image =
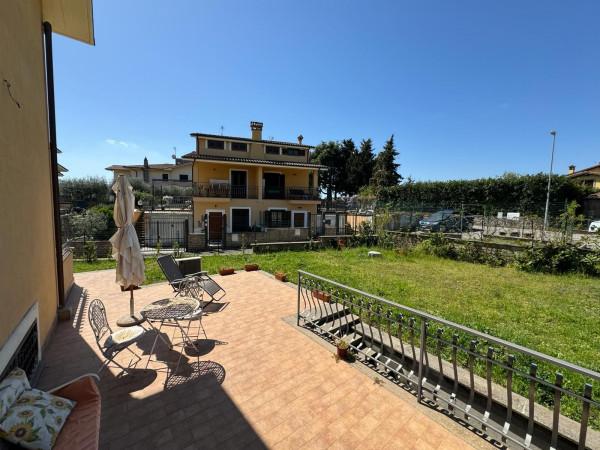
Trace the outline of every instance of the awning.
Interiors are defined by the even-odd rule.
[[[95,45],[93,18],[93,9],[92,0],[42,0],[43,8],[43,21],[51,24],[53,32],[72,38],[91,45]]]

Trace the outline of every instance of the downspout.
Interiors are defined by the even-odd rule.
[[[54,233],[55,247],[56,271],[58,294],[58,304],[59,308],[64,307],[65,301],[63,266],[62,234],[61,229],[59,195],[57,148],[56,127],[55,100],[53,66],[52,39],[52,25],[48,22],[44,22],[43,25],[45,48],[46,88],[47,98],[48,121],[49,137],[49,149],[51,158],[52,196],[54,219]]]

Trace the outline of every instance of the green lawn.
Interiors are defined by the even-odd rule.
[[[331,250],[274,253],[257,255],[203,256],[203,269],[215,274],[220,266],[241,268],[245,262],[255,262],[268,272],[285,271],[294,282],[297,269],[302,269],[408,306],[417,308],[447,319],[595,370],[600,372],[600,280],[576,275],[554,275],[525,273],[512,268],[494,268],[483,265],[459,262],[422,255],[403,256],[384,250],[381,259],[366,258],[367,248],[358,248],[341,251]],[[114,261],[99,261],[92,264],[75,262],[75,272],[104,269],[114,267]],[[163,280],[162,274],[154,259],[146,259],[147,283]]]

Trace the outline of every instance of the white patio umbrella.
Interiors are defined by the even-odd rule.
[[[143,257],[140,250],[139,241],[133,223],[133,216],[135,204],[135,198],[132,187],[125,176],[119,175],[112,188],[115,194],[114,221],[118,228],[117,232],[110,238],[113,250],[112,256],[117,260],[116,281],[121,287],[122,291],[130,291],[130,314],[119,319],[117,323],[121,326],[128,326],[140,323],[143,319],[134,313],[134,299],[133,290],[138,289],[145,279],[145,269]]]

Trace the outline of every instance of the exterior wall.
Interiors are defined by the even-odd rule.
[[[202,231],[202,225],[204,214],[208,211],[223,211],[226,215],[228,233],[230,226],[231,208],[242,207],[251,207],[251,225],[261,225],[263,221],[262,213],[270,208],[275,208],[286,209],[290,211],[305,211],[309,212],[313,215],[317,213],[317,204],[291,202],[286,200],[263,200],[241,199],[234,199],[222,201],[218,199],[208,202],[203,199],[194,198],[194,231],[198,232]]]
[[[0,317],[0,348],[33,304],[38,304],[40,341],[45,341],[56,317],[57,303],[57,289],[50,160],[48,140],[41,2],[39,0],[17,1],[0,1],[0,56],[2,76],[11,84],[12,99],[7,88],[0,89],[0,146],[2,150],[2,163],[0,167],[0,189],[2,193],[3,207],[9,214],[0,221],[0,250],[4,263],[0,272],[0,284],[2,288],[2,313]],[[23,180],[36,180],[25,184]],[[14,101],[21,103],[20,109]]]
[[[241,142],[249,143],[249,152],[236,151],[232,151],[229,142],[236,140],[226,140],[225,148],[224,150],[214,149],[208,149],[206,144],[207,138],[197,137],[196,150],[201,154],[216,156],[243,157],[257,159],[264,159],[276,161],[301,162],[308,162],[309,154],[309,147],[303,147],[306,151],[306,156],[276,155],[266,154],[266,145],[271,145],[259,142],[238,141]],[[274,143],[272,145],[281,146],[281,145]],[[219,140],[219,138],[214,138],[214,140]]]
[[[194,182],[208,183],[212,180],[230,180],[230,170],[244,170],[248,171],[248,187],[258,187],[260,167],[240,164],[228,164],[197,161],[194,165]],[[267,172],[275,172],[284,174],[286,187],[293,186],[308,187],[309,183],[309,173],[313,173],[315,187],[317,182],[317,172],[315,169],[295,168],[289,168],[274,166],[263,166],[262,169],[263,174]]]
[[[584,184],[591,187],[596,190],[600,190],[600,174],[596,174],[598,175],[589,175],[576,177],[574,178],[576,182]]]

